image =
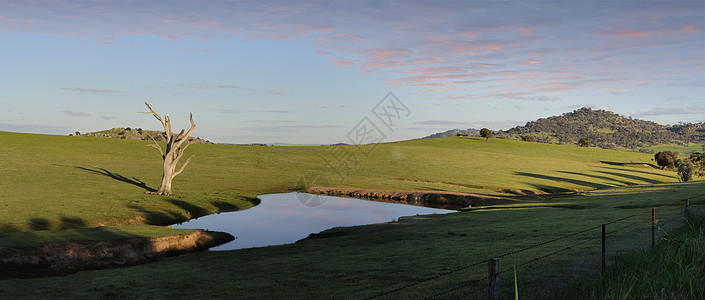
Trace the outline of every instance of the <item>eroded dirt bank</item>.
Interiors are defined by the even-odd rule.
[[[68,274],[84,270],[88,270],[127,266],[149,262],[164,257],[205,249],[231,241],[235,238],[227,233],[198,230],[186,235],[180,235],[152,238],[140,237],[106,241],[89,241],[50,243],[39,247],[31,248],[9,248],[0,250],[0,279],[24,277],[36,277]]]
[[[522,201],[503,197],[469,193],[442,191],[412,190],[390,190],[343,188],[316,187],[310,187],[305,191],[312,194],[318,194],[332,196],[347,197],[397,203],[431,207],[437,208],[456,209],[466,208],[472,206],[482,206],[486,205],[516,203]]]

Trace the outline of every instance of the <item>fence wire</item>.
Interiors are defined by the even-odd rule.
[[[690,199],[690,205],[705,203],[705,199],[698,201],[694,201],[693,199],[705,196],[705,194],[701,194],[684,199],[664,204],[617,219],[605,222],[604,225],[611,225],[654,211],[656,212],[656,224],[653,224],[651,215],[647,218],[640,218],[627,224],[605,233],[606,237],[615,233],[636,225],[641,225],[645,227],[657,226],[659,232],[666,232],[659,225],[678,219],[682,220],[684,216],[677,214],[668,218],[658,217],[681,210],[678,208],[674,208],[664,211],[659,211],[656,209],[668,207]],[[377,294],[365,299],[374,299],[425,283],[430,282],[439,278],[487,263],[488,259],[480,261],[429,277]],[[603,226],[598,225],[570,234],[562,236],[512,251],[504,253],[493,258],[501,258],[517,254],[562,240],[599,229]],[[466,281],[464,281],[460,284],[427,297],[424,299],[434,299],[469,287],[480,282],[479,287],[468,293],[464,294],[467,297],[473,295],[488,288],[481,283],[488,278],[484,277]],[[598,239],[594,237],[558,249],[554,251],[529,259],[515,266],[517,268],[532,264],[556,255],[557,254],[597,240]],[[596,242],[594,245],[588,246],[582,250],[593,248],[599,246]],[[510,269],[503,270],[498,275],[509,270]],[[619,236],[613,235],[612,238]]]

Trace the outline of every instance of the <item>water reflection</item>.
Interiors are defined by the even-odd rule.
[[[391,203],[378,202],[348,198],[319,196],[320,206],[314,207],[303,205],[310,202],[301,201],[315,196],[306,194],[304,198],[298,193],[283,193],[258,196],[263,201],[258,205],[250,209],[206,216],[173,226],[175,228],[204,229],[215,231],[227,232],[236,237],[235,241],[210,249],[214,250],[228,250],[284,244],[296,242],[312,233],[317,233],[331,227],[359,225],[394,221],[403,216],[454,212],[450,210],[438,209]]]

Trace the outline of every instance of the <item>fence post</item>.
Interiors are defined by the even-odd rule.
[[[602,224],[602,253],[601,257],[602,269],[602,274],[604,274],[606,270],[606,224]]]
[[[688,219],[689,207],[689,199],[685,199],[684,210],[684,219],[686,220]]]
[[[488,264],[488,300],[496,300],[500,299],[500,289],[499,291],[500,283],[500,269],[499,258],[490,258]]]
[[[655,212],[655,208],[652,208],[652,216],[651,237],[651,241],[652,249],[654,249],[655,243],[655,237],[656,223]]]

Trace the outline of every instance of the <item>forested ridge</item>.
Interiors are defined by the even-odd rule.
[[[681,123],[674,125],[662,125],[654,122],[625,117],[606,110],[594,110],[590,108],[582,108],[575,111],[530,122],[523,126],[518,126],[505,131],[500,130],[497,134],[497,138],[518,139],[533,136],[537,142],[563,144],[577,144],[581,138],[589,138],[592,144],[600,148],[611,149],[623,148],[628,149],[635,149],[657,145],[669,144],[674,145],[683,145],[693,142],[705,142],[705,123]]]

